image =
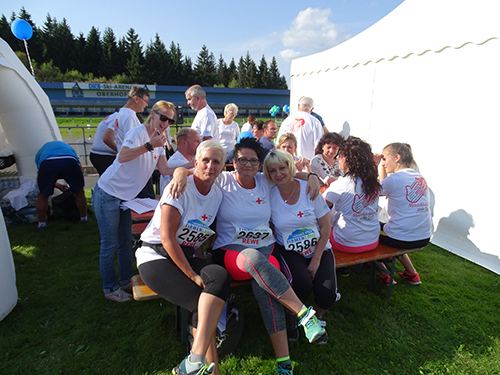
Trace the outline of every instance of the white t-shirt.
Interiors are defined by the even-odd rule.
[[[220,142],[221,146],[225,149],[226,153],[227,153],[234,149],[236,142],[237,137],[240,133],[239,125],[234,121],[229,125],[224,124],[223,119],[218,119],[217,122]]]
[[[189,162],[179,151],[176,151],[168,160],[168,166],[171,167],[178,167],[183,165]],[[168,185],[171,180],[171,176],[167,175],[163,176],[160,175],[160,194],[162,195],[165,187]]]
[[[207,137],[210,136],[216,140],[219,139],[217,123],[217,119],[215,114],[208,104],[205,107],[198,111],[193,121],[191,128],[195,130],[199,133],[201,140],[203,140],[203,137]]]
[[[128,162],[120,163],[117,157],[113,163],[104,173],[99,179],[97,183],[102,190],[109,194],[122,200],[133,200],[144,187],[146,183],[151,176],[157,164],[158,159],[161,155],[165,155],[165,151],[164,147],[155,147],[152,152],[147,152]],[[145,126],[141,124],[140,126],[134,128],[126,135],[123,145],[130,148],[134,148],[144,144],[150,140]]]
[[[285,203],[280,194],[278,187],[275,184],[271,189],[270,196],[272,213],[271,214],[271,220],[274,225],[276,240],[279,244],[285,246],[285,250],[296,251],[308,258],[313,256],[315,248],[313,244],[319,240],[320,227],[317,220],[325,215],[330,211],[321,194],[312,202],[306,192],[307,181],[298,180],[300,184],[300,193],[298,201],[292,205]],[[332,248],[328,240],[325,249]]]
[[[160,229],[161,221],[161,209],[162,205],[166,204],[176,208],[181,215],[179,226],[177,233],[177,242],[181,245],[192,246],[195,242],[197,248],[207,239],[209,235],[214,233],[209,227],[215,219],[218,209],[222,199],[222,192],[219,187],[214,184],[207,195],[202,195],[197,189],[192,176],[188,176],[187,183],[185,192],[179,197],[174,199],[167,191],[163,194],[151,220],[146,228],[141,235],[141,240],[148,243],[157,244],[161,243]],[[150,261],[165,258],[148,247],[144,246],[136,251],[137,265]]]
[[[137,117],[136,113],[131,109],[122,107],[119,111],[117,117],[117,121],[114,122],[108,125],[108,129],[109,128],[114,131],[116,138],[116,142],[118,153],[121,148],[127,134],[131,129],[140,125],[141,124]]]
[[[241,132],[243,132],[247,131],[251,132],[253,128],[252,124],[248,123],[250,122],[246,122],[242,125]]]
[[[308,113],[303,111],[299,111],[292,115],[291,115],[284,120],[280,128],[277,138],[286,133],[293,133],[297,139],[297,154],[309,160],[313,158],[315,152],[315,148],[324,133],[320,121]]]
[[[115,125],[117,129],[117,120],[118,112],[115,112],[102,120],[99,124],[96,130],[91,152],[95,154],[103,155],[116,156],[117,152],[106,145],[103,141],[103,136],[106,129],[111,125],[112,131]],[[116,133],[113,137],[113,141],[116,143],[118,138],[117,138]]]
[[[352,247],[359,247],[369,245],[377,242],[380,234],[380,226],[377,213],[378,207],[378,197],[371,201],[364,200],[365,195],[362,189],[362,180],[358,178],[356,184],[350,176],[340,178],[332,183],[323,194],[325,200],[334,204],[331,210],[333,234],[336,242],[342,245]]]
[[[236,171],[230,172],[222,172],[215,183],[223,190],[223,199],[217,215],[216,230],[218,236],[214,245],[214,249],[229,244],[241,244],[251,248],[259,248],[274,243],[275,239],[269,226],[271,214],[271,204],[269,198],[271,184],[267,181],[262,173],[258,173],[255,177],[256,187],[252,189],[246,189],[240,186],[236,180],[235,175]]]
[[[430,238],[431,234],[431,220],[429,200],[429,193],[426,181],[421,174],[412,169],[403,169],[389,175],[381,181],[382,189],[381,195],[388,197],[388,213],[390,217],[388,222],[384,226],[384,232],[389,236],[395,239],[405,241],[416,241]]]

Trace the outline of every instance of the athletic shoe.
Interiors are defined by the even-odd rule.
[[[292,314],[286,313],[286,324],[287,336],[289,341],[297,341],[299,337],[299,332],[297,323],[297,319],[296,315]]]
[[[339,272],[341,276],[349,276],[350,272],[348,268],[346,267],[341,267],[340,269],[339,267]]]
[[[378,275],[377,277],[378,281],[384,284],[389,285],[390,281],[390,275],[388,274],[384,274],[382,275]],[[398,284],[397,283],[393,278],[392,283],[394,285]]]
[[[120,286],[121,289],[128,293],[131,293],[132,291],[132,283],[130,282],[128,283]]]
[[[317,339],[314,343],[317,344],[322,345],[327,343],[328,341],[328,335],[326,331],[325,332],[325,333]]]
[[[198,362],[194,364],[198,365],[198,369],[194,370],[190,372],[187,372],[186,367],[186,361],[189,361],[189,356],[190,355],[186,356],[184,360],[172,370],[172,374],[177,375],[207,375],[212,374],[215,368],[215,363],[211,363],[205,364],[201,362]]]
[[[277,364],[274,369],[274,372],[279,375],[293,375],[293,370],[291,365],[290,364],[286,364],[282,365],[281,364]]]
[[[419,276],[418,272],[416,272],[413,274],[408,274],[405,269],[405,271],[403,272],[399,272],[398,274],[409,283],[412,285],[419,285],[422,283]]]
[[[133,299],[132,295],[124,291],[120,288],[110,293],[106,294],[105,293],[105,298],[112,301],[120,303],[125,302],[127,302]]]
[[[306,336],[310,343],[314,342],[326,332],[315,315],[315,310],[310,306],[307,311],[300,318],[299,325],[303,326]]]

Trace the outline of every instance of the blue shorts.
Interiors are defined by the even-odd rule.
[[[75,159],[71,157],[66,158],[44,160],[40,165],[38,172],[37,181],[40,193],[47,196],[53,195],[54,185],[58,179],[64,179],[69,185],[72,192],[78,192],[84,188],[84,177],[79,162]]]

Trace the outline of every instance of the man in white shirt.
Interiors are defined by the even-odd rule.
[[[311,115],[310,113],[314,107],[314,103],[312,98],[303,96],[303,97],[299,99],[298,108],[298,112],[291,115],[283,121],[278,135],[278,139],[282,134],[289,133],[293,133],[297,139],[297,153],[299,157],[303,157],[310,160],[314,156],[315,148],[323,134],[325,133],[318,119]]]
[[[185,166],[186,163],[192,162],[194,157],[196,153],[197,148],[201,141],[198,133],[194,129],[188,128],[182,128],[176,133],[177,150],[168,160],[168,167],[174,167]],[[166,176],[160,178],[160,189],[162,194],[164,189],[170,181],[170,176],[166,175]]]
[[[141,123],[137,117],[136,113],[143,112],[148,105],[148,101],[150,96],[147,90],[138,86],[132,86],[128,94],[128,101],[119,111],[116,119],[113,123],[109,125],[104,134],[102,139],[105,144],[112,149],[119,152],[127,132],[133,128],[140,125]],[[116,136],[116,143],[112,138]]]
[[[206,94],[203,88],[198,85],[192,85],[185,93],[187,103],[193,110],[198,111],[193,122],[191,128],[197,131],[202,141],[214,138],[215,140],[219,140],[217,121],[216,115],[215,114],[208,104],[206,98]]]

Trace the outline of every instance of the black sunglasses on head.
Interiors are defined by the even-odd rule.
[[[175,123],[175,119],[172,119],[166,116],[155,110],[154,111],[155,113],[160,116],[160,121],[163,122],[167,122],[168,120],[168,124],[171,125]]]

